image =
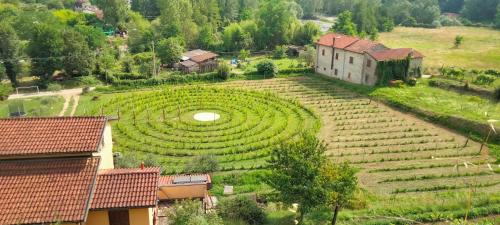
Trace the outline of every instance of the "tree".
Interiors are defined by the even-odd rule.
[[[219,37],[217,34],[216,30],[210,25],[206,25],[201,28],[198,38],[197,43],[197,44],[200,48],[205,49],[213,49],[217,47],[220,43]]]
[[[463,9],[461,13],[463,16],[472,21],[481,22],[489,22],[494,20],[495,19],[495,15],[497,12],[497,7],[499,3],[499,0],[465,0]]]
[[[307,22],[299,28],[295,35],[295,43],[299,45],[305,45],[312,44],[317,36],[321,33],[321,31],[318,25],[313,22]]]
[[[497,7],[497,11],[495,21],[495,27],[499,29],[500,29],[500,2]]]
[[[222,220],[218,217],[216,213],[204,213],[204,212],[201,206],[200,201],[194,200],[187,200],[178,202],[168,211],[167,215],[169,224],[174,225],[217,225],[224,224]]]
[[[281,45],[276,46],[273,52],[273,58],[277,59],[281,59],[286,57],[286,55],[287,47],[283,45]]]
[[[85,39],[89,47],[93,50],[95,50],[101,48],[105,45],[106,41],[106,37],[104,33],[99,29],[91,26],[83,25],[77,25],[76,27],[75,25],[75,30],[82,35]]]
[[[343,11],[338,17],[335,23],[332,28],[333,31],[343,34],[347,35],[354,36],[357,34],[356,30],[356,25],[353,23],[352,18],[352,13],[349,11]]]
[[[455,38],[454,43],[455,48],[459,48],[463,42],[464,38],[463,36],[459,35],[458,34]]]
[[[400,24],[404,23],[411,18],[410,7],[411,9],[411,3],[407,0],[385,0],[384,2],[383,0],[380,10],[382,15],[393,20],[395,24]]]
[[[319,11],[320,11],[323,5],[324,5],[323,0],[297,0],[299,4],[303,10],[303,18],[315,18],[315,14]]]
[[[294,2],[288,2],[284,0],[271,0],[263,2],[258,13],[258,26],[260,31],[259,34],[259,43],[263,48],[267,48],[282,44],[286,44],[290,42],[292,31],[292,26],[297,22],[295,6],[291,3],[297,4]],[[295,15],[290,12],[294,11]]]
[[[266,59],[259,62],[256,67],[257,67],[257,72],[261,75],[262,75],[266,77],[275,77],[278,73],[278,67],[274,64],[275,63],[271,60]]]
[[[94,3],[103,11],[104,17],[104,21],[108,24],[109,24],[115,27],[119,27],[123,25],[128,17],[128,11],[127,1],[121,0],[94,0]]]
[[[310,134],[302,134],[297,141],[283,143],[272,151],[270,159],[268,162],[270,167],[270,173],[266,179],[265,182],[275,190],[278,197],[283,203],[288,204],[299,203],[298,211],[300,211],[299,224],[302,224],[304,216],[314,208],[324,203],[324,191],[321,186],[321,180],[320,178],[323,165],[326,161],[325,153],[326,149],[326,145],[321,142],[314,136]]]
[[[250,33],[246,32],[238,23],[232,23],[224,29],[223,36],[224,46],[227,52],[228,51],[238,51],[242,49],[247,49],[251,47],[253,43],[253,41]]]
[[[313,67],[316,60],[316,56],[317,54],[316,50],[312,47],[307,45],[305,51],[301,52],[300,53],[299,58],[308,66]]]
[[[250,56],[250,52],[249,50],[241,49],[239,53],[238,59],[243,60],[241,61],[246,61]]]
[[[357,186],[357,178],[355,175],[356,171],[347,163],[343,163],[338,165],[328,162],[326,162],[321,169],[321,185],[324,190],[323,190],[326,197],[326,204],[333,206],[334,210],[331,224],[335,225],[339,211],[343,207],[352,199]]]
[[[215,156],[207,155],[202,155],[194,157],[190,162],[186,163],[184,170],[188,172],[195,173],[211,173],[219,170],[219,164],[216,157]]]
[[[146,18],[153,19],[159,16],[160,14],[160,9],[159,9],[157,4],[158,0],[135,0],[131,2],[131,10],[138,12],[143,16]]]
[[[223,79],[221,80],[226,80],[230,77],[231,73],[231,66],[226,62],[223,61],[219,63],[217,70],[217,74],[218,78]]]
[[[65,29],[62,34],[63,38],[63,45],[64,43],[62,54],[62,67],[67,75],[74,76],[83,76],[90,75],[93,70],[95,59],[93,52],[90,49],[84,37],[79,33],[75,31],[70,29]]]
[[[17,86],[18,82],[17,81],[17,77],[19,69],[19,53],[20,43],[17,35],[14,29],[8,24],[3,22],[4,23],[0,23],[0,63],[3,68],[5,73],[11,82],[12,86]]]
[[[179,62],[180,59],[184,51],[184,50],[177,38],[167,38],[169,39],[164,39],[159,42],[157,50],[157,53],[162,63],[168,65],[172,65],[177,62]]]
[[[462,9],[464,4],[464,0],[439,0],[439,4],[442,12],[460,13],[460,12]]]
[[[413,0],[412,5],[410,9],[411,15],[417,22],[417,23],[424,24],[431,24],[439,18],[440,14],[440,12],[439,5],[437,0]]]
[[[353,14],[353,21],[356,25],[358,34],[359,33],[363,33],[362,32],[370,34],[376,31],[378,26],[377,15],[376,9],[378,8],[374,1],[371,1],[365,0],[363,1],[358,1],[354,7]]]
[[[32,73],[40,78],[42,82],[42,85],[46,85],[51,78],[55,70],[62,69],[62,62],[64,47],[64,41],[62,37],[61,32],[52,26],[45,24],[41,24],[35,28],[34,33],[32,38],[28,46],[28,54],[31,59],[31,65]]]
[[[223,218],[227,220],[235,221],[242,220],[247,224],[252,225],[261,225],[265,223],[266,217],[264,210],[257,205],[257,203],[246,196],[236,196],[238,197],[222,200],[218,205],[218,209],[219,215]]]

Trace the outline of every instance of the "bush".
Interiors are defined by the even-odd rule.
[[[195,157],[185,165],[185,170],[186,172],[195,173],[209,173],[213,172],[218,171],[219,167],[218,161],[217,160],[214,156],[208,155],[202,155]]]
[[[488,85],[492,83],[496,80],[496,77],[489,75],[483,74],[479,74],[473,82],[474,84],[481,85]]]
[[[276,46],[274,51],[273,52],[273,58],[277,59],[281,59],[286,57],[287,47],[283,45],[279,46]]]
[[[78,84],[86,86],[96,85],[100,84],[100,81],[94,76],[82,76],[80,77],[76,77],[75,80]]]
[[[54,83],[50,83],[49,85],[48,83],[47,90],[50,91],[58,91],[62,90],[62,86],[60,84]]]
[[[229,220],[242,220],[251,225],[260,225],[265,223],[265,214],[262,208],[259,207],[256,202],[252,200],[245,196],[239,196],[234,198],[222,200],[219,205],[219,215],[223,218]]]
[[[225,80],[226,80],[230,77],[231,73],[231,68],[229,64],[225,62],[221,62],[218,67],[217,70],[217,75],[220,79]]]
[[[258,73],[263,75],[273,77],[277,75],[278,73],[278,69],[274,62],[270,60],[263,60],[257,64],[257,69]]]
[[[5,100],[12,91],[12,87],[10,85],[6,84],[1,84],[0,82],[0,100]]]
[[[204,213],[201,206],[200,201],[192,200],[185,200],[187,201],[178,202],[171,207],[171,208],[167,213],[169,224],[174,225],[219,225],[224,223],[215,213]]]
[[[417,83],[417,79],[413,77],[412,77],[410,78],[406,81],[407,86],[408,85],[411,86],[415,86]]]

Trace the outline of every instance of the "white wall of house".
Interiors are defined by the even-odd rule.
[[[100,151],[99,151],[93,155],[95,156],[99,156],[101,157],[101,161],[99,166],[99,170],[112,169],[114,168],[113,156],[112,147],[113,149],[112,137],[112,133],[111,126],[108,122],[105,127],[103,135],[103,139],[100,147]]]
[[[364,60],[364,64],[362,84],[366,85],[373,86],[375,85],[378,79],[376,76],[376,73],[377,61],[372,57],[368,54],[365,54]]]
[[[344,51],[345,56],[344,57],[344,69],[342,79],[349,82],[360,84],[362,84],[363,65],[364,61],[364,55],[362,54],[352,52],[348,51]]]
[[[317,45],[317,55],[316,72],[327,76],[331,76],[332,72],[331,65],[332,56],[333,52],[333,48],[320,45]]]
[[[334,63],[334,67],[332,73],[333,77],[340,79],[343,79],[344,70],[345,66],[345,56],[346,52],[344,50],[340,49],[335,49]]]

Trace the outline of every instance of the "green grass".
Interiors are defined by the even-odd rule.
[[[487,28],[467,27],[444,27],[437,29],[398,27],[392,32],[380,34],[379,41],[389,47],[410,48],[414,48],[423,53],[426,57],[424,60],[424,67],[430,67],[439,68],[443,66],[452,66],[471,69],[493,69],[500,70],[500,31]],[[463,44],[457,49],[453,48],[456,35],[464,36]]]
[[[63,107],[64,101],[64,97],[54,96],[50,96],[46,97],[41,97],[24,99],[12,100],[0,101],[0,118],[5,118],[9,116],[9,104],[16,104],[21,103],[24,105],[26,116],[34,117],[35,116],[57,116]]]
[[[405,104],[442,115],[450,115],[464,118],[470,120],[485,123],[489,119],[496,119],[500,118],[500,104],[475,96],[467,95],[428,86],[426,80],[419,80],[419,84],[414,87],[408,87],[406,86],[398,88],[386,87],[378,88],[371,93],[371,95],[380,98],[403,104]]]

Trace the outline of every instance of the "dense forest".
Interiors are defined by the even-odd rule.
[[[410,26],[433,27],[458,25],[481,26],[500,26],[500,0],[294,0],[133,0],[129,2],[124,0],[36,0],[0,0],[0,78],[7,77],[16,86],[18,74],[32,74],[39,77],[42,86],[46,85],[57,70],[69,77],[77,77],[95,74],[98,78],[119,63],[124,72],[129,72],[132,66],[138,67],[140,72],[146,75],[151,75],[153,59],[158,58],[162,64],[168,66],[175,62],[184,50],[199,48],[211,50],[221,53],[236,54],[241,50],[261,51],[273,49],[277,46],[288,44],[305,45],[310,44],[321,32],[319,26],[312,22],[303,22],[299,19],[309,19],[321,16],[336,16],[337,20],[332,30],[343,33],[376,39],[378,32],[389,32],[396,26]],[[85,4],[97,6],[103,15],[81,12],[74,8]],[[123,34],[128,38],[107,38],[106,35]]]

